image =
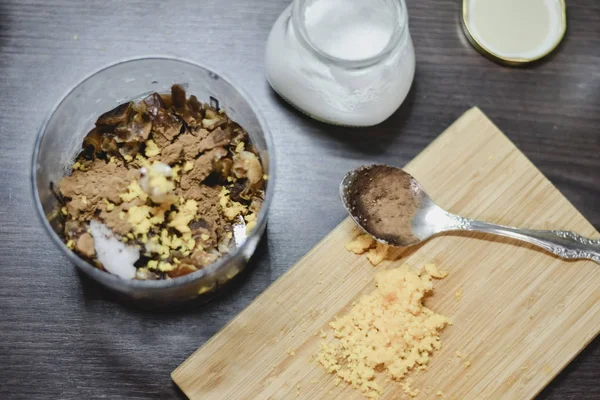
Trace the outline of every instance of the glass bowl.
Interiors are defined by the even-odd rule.
[[[128,300],[149,304],[168,304],[209,297],[221,286],[242,271],[254,251],[265,229],[268,210],[273,196],[275,179],[272,139],[264,117],[260,114],[248,95],[220,75],[200,65],[178,59],[157,57],[133,59],[113,64],[93,74],[74,87],[57,105],[43,124],[36,140],[32,160],[32,186],[35,206],[49,235],[70,261],[93,280]],[[200,101],[208,103],[217,101],[219,106],[224,108],[230,118],[240,124],[248,133],[251,140],[260,153],[265,173],[269,175],[264,201],[256,225],[243,244],[205,268],[184,276],[168,280],[147,281],[139,280],[126,280],[94,267],[70,250],[61,239],[52,223],[53,217],[58,208],[58,202],[53,193],[53,186],[64,176],[70,172],[73,161],[80,150],[83,139],[99,115],[126,101],[137,100],[153,92],[168,93],[173,84],[181,84],[189,95],[196,95]]]

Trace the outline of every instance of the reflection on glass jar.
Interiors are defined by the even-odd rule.
[[[266,52],[266,65],[267,77],[274,90],[288,102],[315,119],[334,124],[352,126],[371,126],[384,121],[401,105],[409,90],[414,76],[415,62],[414,50],[408,27],[408,18],[404,0],[295,0],[279,17],[269,35]]]

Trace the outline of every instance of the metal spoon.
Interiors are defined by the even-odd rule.
[[[340,184],[340,196],[345,207],[352,218],[361,228],[380,242],[395,246],[408,246],[417,244],[441,232],[456,231],[476,231],[504,236],[524,241],[544,249],[560,257],[567,259],[590,259],[600,264],[600,240],[592,240],[569,231],[524,229],[504,226],[468,219],[448,212],[435,204],[419,183],[411,175],[399,168],[382,165],[373,165],[359,168],[348,173]]]

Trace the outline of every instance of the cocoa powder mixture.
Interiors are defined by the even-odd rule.
[[[412,232],[411,224],[412,218],[418,207],[417,203],[412,193],[410,177],[397,168],[379,165],[366,168],[357,173],[356,178],[352,180],[347,191],[347,196],[350,200],[350,205],[352,212],[359,220],[362,227],[373,236],[392,244],[410,243],[416,240]]]
[[[117,239],[131,248],[139,250],[140,257],[128,271],[138,279],[168,279],[184,275],[205,267],[229,251],[233,243],[232,225],[240,216],[244,218],[248,231],[253,228],[263,201],[266,180],[258,154],[244,129],[229,118],[224,112],[202,103],[194,96],[187,97],[182,87],[174,85],[170,94],[153,93],[141,101],[122,104],[99,117],[94,128],[87,135],[69,176],[65,176],[59,183],[63,237],[67,246],[101,269],[109,270],[99,261],[90,222],[95,220],[107,227]]]

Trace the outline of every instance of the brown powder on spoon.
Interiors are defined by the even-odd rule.
[[[411,186],[411,177],[398,168],[386,166],[372,166],[358,172],[356,177],[350,184],[348,191],[348,196],[353,215],[355,215],[363,228],[372,235],[393,245],[408,244],[417,240],[412,233],[411,222],[413,216],[419,205],[414,197]]]

